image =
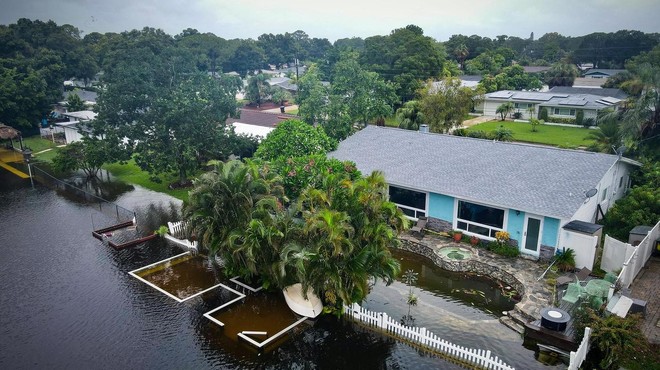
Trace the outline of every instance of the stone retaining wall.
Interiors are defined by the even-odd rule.
[[[429,246],[404,239],[399,246],[400,249],[415,253],[427,257],[436,265],[446,270],[456,272],[470,272],[488,276],[509,285],[519,293],[521,297],[525,297],[525,286],[513,275],[501,269],[497,266],[491,265],[482,261],[472,259],[462,260],[456,260],[444,259],[439,255]]]

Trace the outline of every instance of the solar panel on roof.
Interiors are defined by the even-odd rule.
[[[582,106],[586,105],[587,101],[586,100],[578,99],[569,99],[559,102],[559,105],[567,105],[578,106]]]
[[[600,99],[602,100],[613,104],[615,104],[621,101],[621,99],[619,99],[611,97],[604,97]]]
[[[513,92],[507,91],[499,91],[491,94],[490,95],[491,98],[506,98],[504,99],[511,97],[513,94]]]
[[[521,93],[517,93],[515,96],[516,99],[525,100],[543,101],[547,101],[551,99],[553,97],[547,94],[546,94],[527,92],[523,92]]]
[[[601,99],[602,100],[597,100],[596,103],[602,104],[608,106],[612,106],[613,104],[614,103],[610,103]]]

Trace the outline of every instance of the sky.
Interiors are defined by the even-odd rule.
[[[90,0],[0,0],[0,24],[11,24],[22,18],[52,20],[59,24],[70,24],[80,29],[84,34],[92,32],[117,32],[148,27],[160,28],[173,36],[188,28],[194,28],[201,32],[211,32],[223,38],[255,38],[264,33],[281,33],[303,30],[311,37],[327,38],[332,42],[339,38],[358,36],[364,38],[371,36],[388,34],[391,30],[413,24],[420,26],[427,35],[444,42],[453,34],[477,35],[492,37],[503,34],[527,38],[533,31],[536,39],[548,32],[557,32],[566,36],[579,36],[594,32],[613,32],[621,29],[638,30],[645,32],[660,32],[660,0],[421,0],[290,0],[286,1],[266,0],[113,0],[98,1]]]

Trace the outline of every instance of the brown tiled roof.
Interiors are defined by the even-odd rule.
[[[240,109],[240,118],[228,118],[225,124],[231,124],[237,122],[258,126],[271,127],[276,127],[279,122],[290,119],[300,119],[296,115],[272,113],[246,109]]]

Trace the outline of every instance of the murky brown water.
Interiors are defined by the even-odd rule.
[[[397,341],[332,317],[322,316],[314,324],[295,331],[276,349],[260,355],[225,335],[222,329],[202,315],[236,297],[223,289],[215,289],[181,304],[131,276],[128,272],[179,254],[183,251],[158,239],[136,247],[118,251],[105,246],[91,236],[91,230],[105,217],[93,207],[77,203],[43,187],[30,188],[29,183],[0,172],[0,279],[2,286],[0,297],[0,368],[5,369],[128,369],[204,369],[209,368],[244,369],[445,369],[457,366]],[[421,303],[411,311],[420,326],[425,325],[438,334],[459,344],[489,349],[519,369],[548,368],[535,361],[533,352],[522,347],[522,340],[496,321],[492,315],[460,299],[447,298],[421,281],[416,291]],[[397,281],[390,288],[377,283],[366,304],[372,309],[384,310],[394,317],[405,314],[407,307],[401,299],[408,287]],[[116,197],[125,208],[136,208],[154,201],[167,203],[168,198],[139,188]],[[152,208],[139,216],[154,225],[163,224]],[[272,301],[252,302],[262,312],[267,312]],[[191,270],[199,272],[208,269],[203,263]],[[169,277],[160,279],[168,284],[178,279]],[[248,327],[253,320],[245,316],[246,323]]]

